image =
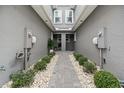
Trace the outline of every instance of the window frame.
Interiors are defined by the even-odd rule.
[[[62,10],[54,10],[54,13],[53,14],[54,16],[53,17],[54,17],[54,24],[62,24],[62,22],[63,20],[62,20]],[[55,12],[58,11],[58,13],[60,13],[60,16],[57,17],[60,17],[60,22],[56,22],[56,18],[57,16],[55,16]],[[59,14],[58,15],[59,15]]]
[[[73,10],[65,10],[65,24],[73,24],[74,22],[74,11]],[[71,23],[67,21],[67,17],[69,17],[69,12],[71,11],[72,13],[72,22]]]

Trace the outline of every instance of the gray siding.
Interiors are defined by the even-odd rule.
[[[45,25],[41,19],[30,6],[0,6],[0,65],[4,65],[6,69],[6,71],[0,72],[0,86],[4,83],[8,81],[9,79],[9,75],[14,72],[23,68],[23,63],[19,62],[21,63],[15,61],[16,53],[18,51],[19,51],[23,50],[24,46],[24,28],[26,27],[31,30],[31,31],[37,38],[37,42],[32,50],[31,58],[30,59],[29,64],[33,64],[33,63],[37,62],[38,59],[43,56],[47,54],[47,41],[50,36],[50,31],[46,25]]]
[[[124,80],[124,45],[124,6],[98,6],[95,10],[87,19],[77,30],[77,34],[76,51],[77,51],[83,54],[89,58],[94,61],[98,64],[99,64],[99,52],[97,48],[92,44],[92,38],[97,35],[97,33],[102,27],[106,27],[107,34],[106,39],[107,45],[107,49],[108,50],[104,51],[104,56],[106,59],[106,64],[104,64],[104,69],[111,72],[118,77],[120,78],[118,79]]]

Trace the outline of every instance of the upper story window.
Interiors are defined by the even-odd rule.
[[[73,22],[73,10],[65,10],[65,23],[68,24],[72,24]]]
[[[62,10],[54,10],[54,23],[57,24],[61,24],[62,22]]]

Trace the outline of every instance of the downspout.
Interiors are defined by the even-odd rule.
[[[27,28],[24,28],[24,70],[28,69],[27,68]]]
[[[99,52],[100,60],[100,69],[103,69],[103,49],[101,48],[99,48]]]
[[[77,36],[77,34],[76,30],[74,33],[74,52],[76,49],[76,45],[75,47],[77,39],[76,34]]]

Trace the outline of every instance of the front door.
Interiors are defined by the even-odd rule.
[[[53,34],[54,47],[54,50],[59,51],[60,51],[62,46],[61,41],[61,34]]]
[[[66,51],[73,51],[74,49],[74,34],[66,34]]]
[[[70,33],[72,34],[62,33],[56,33],[58,34],[53,34],[54,48],[55,51],[62,51],[60,50],[65,51],[74,51],[74,34]]]

